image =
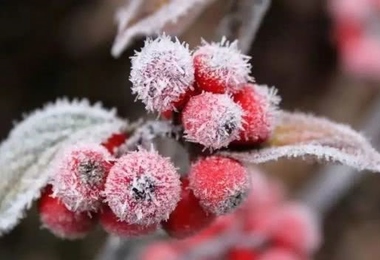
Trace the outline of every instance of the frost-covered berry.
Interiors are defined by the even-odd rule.
[[[250,178],[245,168],[238,162],[230,158],[218,156],[210,156],[212,157],[203,158],[192,165],[189,175],[190,187],[194,192],[195,196],[199,198],[201,206],[207,211],[219,215],[228,213],[240,205],[247,195],[250,188]]]
[[[202,94],[192,97],[184,108],[182,115],[182,124],[183,122],[185,136],[188,141],[195,142],[212,149],[218,149],[227,146],[232,141],[237,139],[242,128],[243,122],[243,117],[244,113],[241,107],[237,104],[226,94],[217,94],[206,92],[202,93]]]
[[[162,225],[165,230],[170,236],[178,238],[183,238],[194,234],[198,232],[203,229],[211,223],[216,217],[212,214],[207,212],[200,206],[199,201],[194,195],[192,190],[188,187],[190,182],[186,179],[182,179],[182,185],[181,198],[177,205],[175,209],[170,215],[167,221],[162,222]]]
[[[136,224],[130,224],[124,221],[120,221],[117,216],[113,213],[109,207],[105,205],[102,209],[100,216],[100,223],[105,231],[111,234],[121,237],[126,237],[146,235],[154,232],[158,228],[157,223],[149,226]]]
[[[230,43],[224,38],[218,43],[210,43],[205,42],[194,52],[193,57],[195,72],[195,79],[199,87],[204,90],[215,93],[233,93],[239,90],[241,84],[246,83],[253,80],[253,78],[249,76],[251,67],[249,63],[250,57],[242,54],[237,47],[237,41]]]
[[[38,203],[38,209],[42,226],[50,231],[58,237],[66,239],[77,239],[82,238],[89,232],[93,229],[96,224],[97,220],[96,216],[92,216],[87,212],[73,212],[68,209],[65,205],[56,198],[51,197],[51,188],[52,187],[48,186],[43,193]]]
[[[99,144],[78,144],[66,148],[62,154],[58,154],[51,166],[51,183],[53,187],[53,196],[58,198],[72,211],[96,211],[101,204],[100,192],[103,190],[107,173],[111,165],[110,162],[111,155],[106,148]]]
[[[300,253],[312,253],[319,248],[321,237],[319,225],[315,217],[310,209],[300,204],[292,203],[283,206],[273,213],[273,218],[272,240],[278,245],[293,249]]]
[[[154,40],[150,39],[146,40],[144,47],[131,58],[132,67],[131,68],[130,80],[133,84],[132,88],[132,92],[137,94],[137,98],[141,100],[146,106],[146,110],[153,111],[163,112],[167,110],[175,109],[174,104],[186,96],[186,93],[193,88],[194,78],[194,69],[190,52],[187,44],[181,44],[177,38],[173,42],[168,35],[162,35]]]
[[[170,160],[161,156],[155,151],[139,150],[127,154],[119,158],[111,169],[107,178],[103,194],[108,205],[118,218],[131,224],[151,225],[167,219],[170,213],[174,210],[176,205],[180,198],[181,186],[180,177]]]
[[[306,259],[299,256],[290,250],[289,249],[281,248],[270,248],[257,258],[259,260],[302,260]]]
[[[234,95],[234,101],[240,105],[245,112],[243,118],[244,122],[243,125],[243,129],[240,134],[240,139],[235,142],[240,144],[253,144],[262,142],[268,139],[272,131],[274,125],[275,113],[280,99],[276,94],[276,90],[262,85],[262,86],[250,84],[245,84],[241,90]]]

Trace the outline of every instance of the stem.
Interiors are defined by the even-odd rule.
[[[234,0],[231,4],[229,14],[223,18],[219,25],[217,29],[217,34],[218,38],[225,36],[231,40],[238,39],[239,49],[244,53],[248,53],[262,22],[262,21],[270,6],[272,0]]]
[[[340,199],[346,195],[349,191],[360,179],[365,173],[359,173],[354,169],[339,165],[325,167],[308,183],[300,193],[299,196],[304,202],[306,204],[318,214],[321,220],[322,220],[326,213],[338,203]],[[380,98],[379,96],[370,109],[362,125],[362,131],[372,140],[375,147],[380,147]]]

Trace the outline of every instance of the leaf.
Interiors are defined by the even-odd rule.
[[[32,202],[40,196],[40,191],[47,183],[49,176],[47,168],[56,153],[63,147],[71,143],[88,141],[89,142],[101,142],[115,132],[120,131],[127,126],[125,122],[116,117],[116,112],[113,110],[109,111],[102,108],[100,104],[96,104],[91,106],[87,100],[69,102],[68,100],[62,99],[53,104],[49,104],[42,109],[34,112],[29,115],[12,130],[7,138],[0,146],[0,235],[11,229],[16,225],[26,209],[30,207]]]
[[[207,6],[215,0],[173,0],[155,1],[151,0],[147,1],[139,0],[131,0],[117,12],[116,18],[118,25],[118,33],[115,39],[111,52],[114,57],[118,57],[136,36],[147,36],[163,32],[165,31],[170,34],[178,34],[185,30]],[[143,12],[148,12],[148,15],[142,16]],[[132,20],[134,23],[130,24]]]
[[[341,163],[355,168],[359,170],[368,170],[376,172],[380,172],[380,155],[369,143],[364,137],[347,126],[332,122],[326,119],[300,113],[291,113],[282,111],[278,113],[277,123],[272,137],[264,148],[247,152],[221,152],[221,154],[234,158],[242,162],[258,164],[276,160],[285,157],[289,158],[298,157],[310,157],[322,161],[332,161]]]

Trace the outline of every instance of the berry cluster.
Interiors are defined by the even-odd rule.
[[[320,237],[318,224],[308,208],[296,202],[285,201],[283,188],[277,183],[265,178],[259,171],[252,171],[252,189],[247,199],[238,210],[231,214],[218,217],[213,224],[196,235],[183,240],[153,243],[144,248],[140,256],[142,260],[151,259],[155,255],[154,259],[184,259],[188,258],[197,259],[256,260],[277,260],[281,259],[298,260],[307,260],[320,244]]]
[[[240,162],[212,153],[217,149],[231,145],[248,145],[260,143],[268,139],[272,129],[275,111],[279,99],[273,89],[251,83],[249,59],[237,49],[237,42],[229,43],[224,39],[219,43],[204,43],[192,53],[186,45],[163,35],[154,40],[147,40],[144,47],[132,57],[132,66],[130,79],[133,84],[132,91],[145,103],[147,110],[154,111],[165,114],[172,113],[173,125],[182,124],[183,132],[180,136],[183,142],[188,141],[202,145],[210,150],[211,154],[192,154],[193,161],[189,173],[181,178],[173,164],[154,150],[138,149],[120,152],[117,148],[133,133],[114,134],[103,144],[76,144],[68,148],[57,156],[51,167],[51,180],[40,201],[40,212],[43,225],[60,237],[73,238],[81,237],[89,231],[98,218],[103,228],[110,233],[120,236],[136,236],[151,233],[161,226],[171,237],[182,238],[192,235],[211,224],[217,217],[230,213],[244,201],[251,187],[250,175]]]
[[[169,36],[163,35],[154,40],[147,40],[144,47],[131,58],[132,66],[130,80],[132,84],[132,90],[145,105],[147,110],[159,112],[166,117],[170,117],[172,111],[183,124],[185,140],[200,144],[212,150],[227,147],[230,143],[247,144],[256,144],[267,140],[273,127],[274,114],[279,100],[274,89],[251,83],[253,79],[250,75],[249,57],[240,53],[237,47],[237,42],[230,43],[224,39],[218,43],[211,43],[204,42],[192,53],[186,44],[182,44],[177,40],[172,42]]]
[[[92,230],[98,219],[104,230],[112,234],[120,236],[137,236],[152,233],[161,226],[173,237],[182,238],[193,234],[207,226],[219,215],[228,213],[239,205],[248,192],[250,186],[249,176],[245,168],[238,162],[225,157],[215,156],[199,159],[192,167],[187,177],[181,179],[174,166],[168,159],[161,156],[154,150],[149,151],[142,149],[129,152],[117,158],[108,151],[114,151],[116,147],[125,141],[125,136],[119,134],[111,136],[103,145],[91,144],[77,144],[69,147],[59,154],[51,166],[51,178],[50,183],[45,189],[39,202],[39,210],[43,226],[59,237],[71,239],[80,238]],[[215,177],[220,181],[215,184]]]

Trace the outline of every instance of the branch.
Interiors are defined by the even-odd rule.
[[[248,53],[252,43],[254,40],[262,21],[270,6],[272,0],[236,0],[231,3],[230,11],[228,15],[224,17],[217,28],[217,32],[218,38],[225,36],[231,40],[238,39],[239,43],[239,49],[244,53]]]

